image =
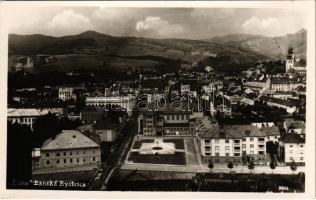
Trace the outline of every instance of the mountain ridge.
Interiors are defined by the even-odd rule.
[[[146,67],[146,64],[141,62],[141,59],[150,60],[152,65],[157,67],[162,64],[166,65],[177,63],[177,68],[185,64],[194,67],[201,65],[211,65],[218,69],[223,68],[231,68],[246,67],[265,60],[271,60],[284,59],[289,45],[293,42],[294,50],[298,57],[304,57],[306,54],[306,30],[301,30],[296,33],[278,37],[271,37],[256,35],[250,35],[234,34],[221,37],[216,37],[210,40],[163,39],[136,37],[122,37],[109,35],[90,30],[78,34],[59,37],[47,36],[39,34],[25,35],[9,34],[9,56],[16,55],[36,55],[40,54],[59,55],[66,55],[70,54],[77,55],[86,55],[84,59],[95,59],[100,60],[97,67],[102,67],[107,66],[109,58],[113,66],[120,67],[123,65],[130,65],[133,67]],[[137,59],[137,66],[130,64]],[[123,58],[128,59],[128,63],[121,61]],[[60,58],[59,64],[65,58]],[[78,59],[74,55],[71,59]],[[95,61],[87,63],[93,65]],[[68,59],[67,64],[71,63]]]

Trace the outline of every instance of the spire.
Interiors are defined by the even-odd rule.
[[[291,44],[290,43],[288,50],[288,55],[295,53],[293,52],[293,48]]]

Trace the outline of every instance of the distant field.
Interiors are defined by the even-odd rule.
[[[109,68],[107,69],[116,68],[127,69],[131,68],[132,69],[136,69],[141,67],[152,68],[159,64],[159,62],[154,60],[146,59],[140,58],[142,59],[134,58],[125,58],[113,56],[90,55],[78,54],[70,54],[68,55],[57,55],[57,61],[45,64],[42,64],[39,68],[39,70],[44,71],[56,70],[61,71],[67,71],[77,69],[85,69],[96,70],[104,68]]]

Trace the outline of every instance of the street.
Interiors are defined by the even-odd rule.
[[[118,167],[122,164],[123,159],[126,155],[129,143],[131,142],[133,138],[137,133],[137,113],[134,113],[131,117],[130,119],[120,133],[117,139],[111,148],[113,149],[113,151],[109,151],[109,155],[107,156],[106,161],[101,164],[101,170],[102,168],[101,176],[93,181],[90,186],[88,190],[106,190],[106,185],[117,168]]]

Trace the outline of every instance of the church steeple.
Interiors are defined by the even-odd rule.
[[[294,67],[294,51],[292,45],[289,45],[288,52],[286,60],[285,72],[287,73],[288,71],[289,70]]]

